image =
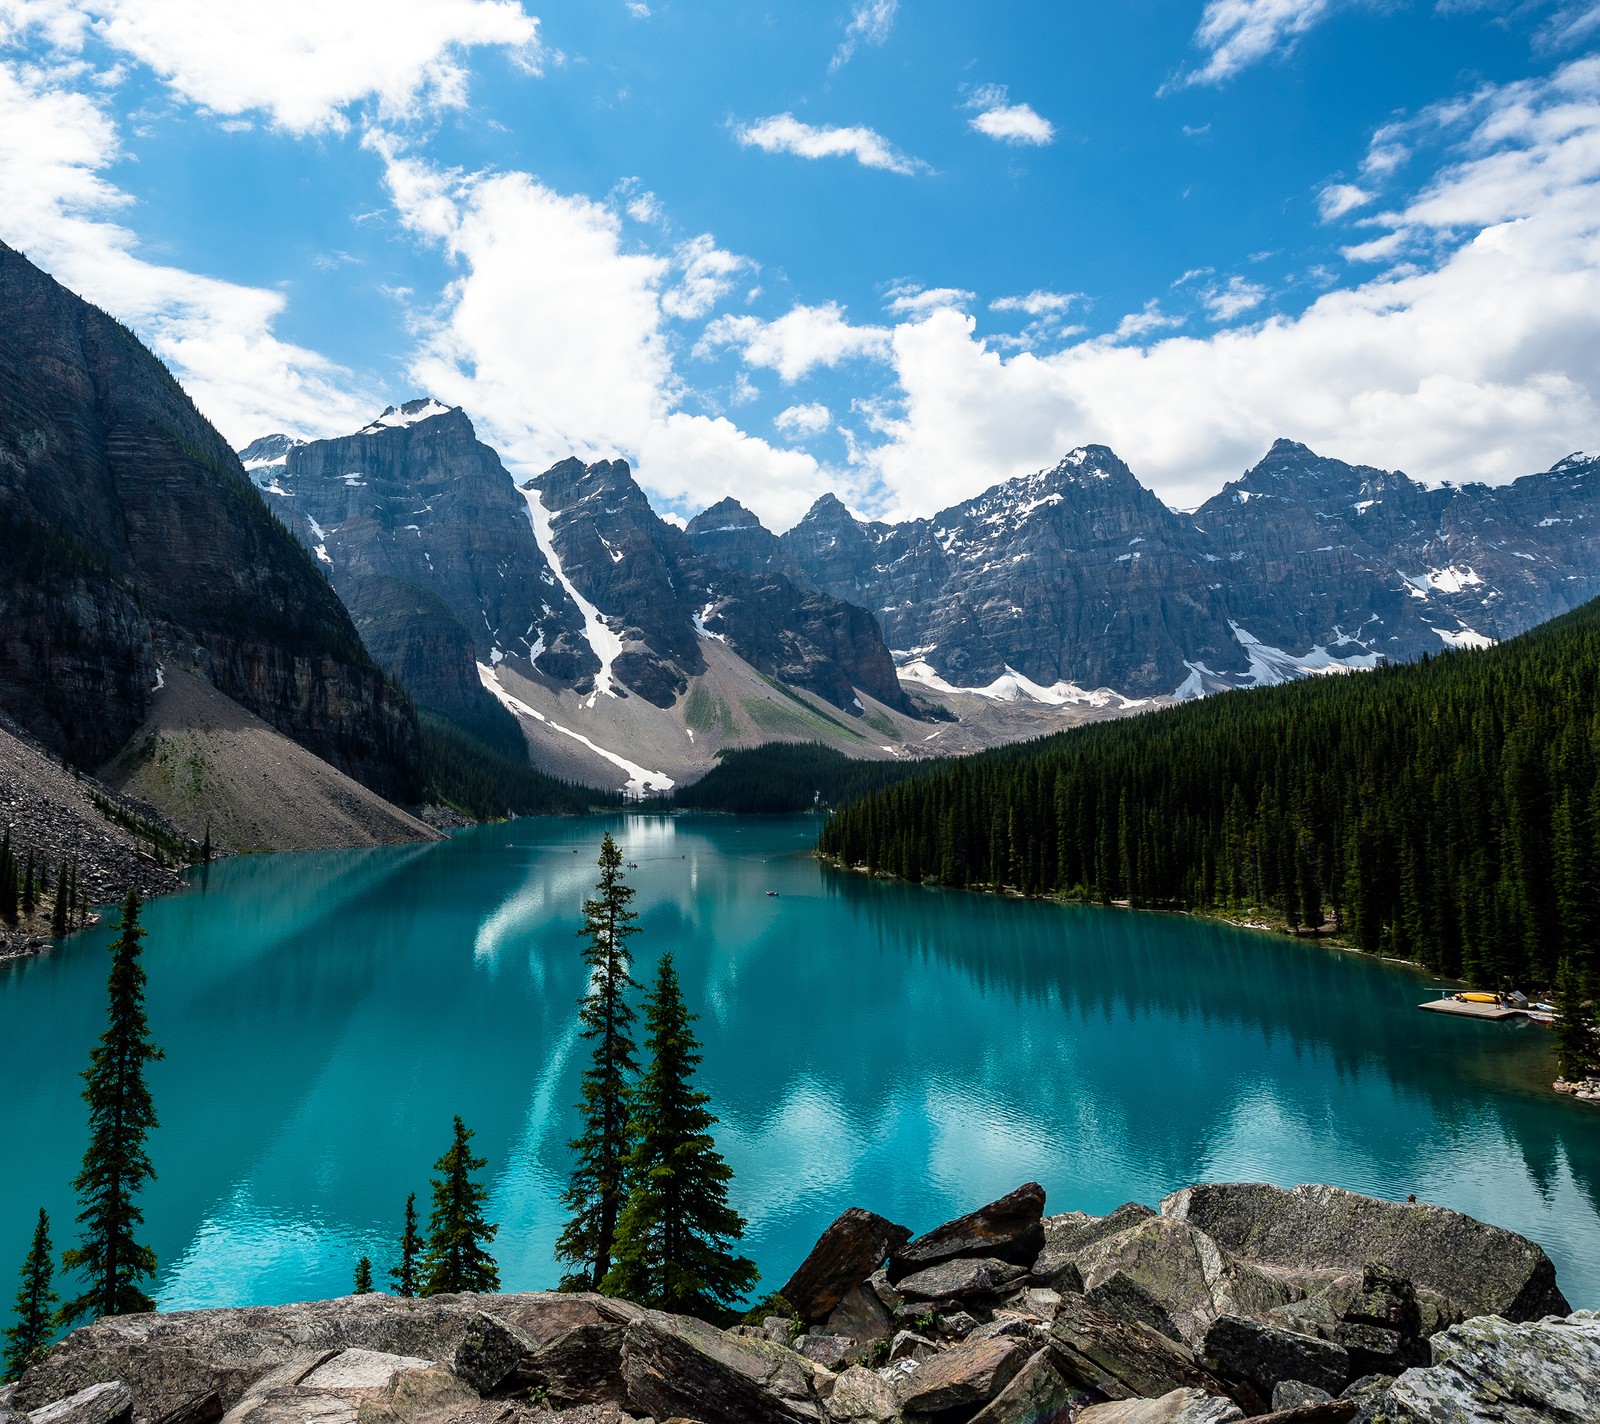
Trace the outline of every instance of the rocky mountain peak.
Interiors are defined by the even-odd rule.
[[[705,509],[688,523],[686,531],[692,535],[760,529],[764,529],[759,517],[731,496],[723,499]]]
[[[429,395],[405,402],[399,406],[389,406],[373,421],[356,433],[374,434],[390,428],[404,428],[435,417],[459,411],[459,407],[449,407]]]

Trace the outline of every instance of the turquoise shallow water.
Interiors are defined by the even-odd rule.
[[[580,1062],[574,1002],[584,983],[576,930],[605,827],[638,865],[637,978],[672,949],[704,1041],[703,1085],[712,1093],[752,1256],[776,1288],[836,1212],[859,1203],[921,1230],[1032,1178],[1047,1186],[1050,1210],[1105,1210],[1198,1180],[1325,1181],[1392,1198],[1412,1192],[1530,1234],[1547,1248],[1574,1305],[1600,1306],[1600,1112],[1552,1096],[1547,1033],[1418,1014],[1429,982],[1404,969],[1185,918],[1019,902],[878,883],[823,871],[807,854],[817,828],[811,819],[529,820],[467,832],[440,846],[238,859],[211,867],[191,891],[147,906],[150,1020],[167,1057],[150,1071],[162,1124],[151,1143],[160,1178],[144,1196],[164,1307],[273,1302],[345,1293],[361,1253],[387,1268],[407,1191],[426,1201],[429,1170],[461,1112],[487,1158],[504,1286],[549,1286]],[[51,1209],[58,1248],[70,1237],[72,1175],[85,1140],[78,1074],[103,1020],[106,930],[0,976],[0,1311],[40,1204]]]

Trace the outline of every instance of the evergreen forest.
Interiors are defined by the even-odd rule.
[[[856,800],[829,818],[818,850],[838,863],[917,882],[1156,908],[1267,915],[1292,929],[1337,934],[1361,950],[1419,961],[1433,970],[1488,985],[1550,986],[1564,960],[1588,977],[1600,969],[1600,601],[1500,645],[1373,671],[1217,696],[1149,715],[1084,727],[939,767]]]

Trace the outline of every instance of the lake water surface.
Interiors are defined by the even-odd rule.
[[[823,1227],[848,1204],[869,1207],[920,1231],[1034,1178],[1047,1187],[1048,1209],[1103,1211],[1201,1180],[1320,1181],[1399,1200],[1412,1192],[1526,1233],[1544,1245],[1574,1306],[1600,1306],[1600,1111],[1551,1095],[1550,1037],[1543,1029],[1458,1021],[1416,1012],[1430,982],[1403,968],[1181,917],[1046,905],[880,883],[824,871],[809,857],[814,819],[623,818],[530,820],[475,829],[437,846],[244,858],[211,866],[189,891],[146,907],[150,1019],[167,1057],[149,1071],[161,1123],[150,1144],[159,1175],[144,1197],[162,1307],[278,1302],[346,1293],[359,1255],[389,1267],[408,1190],[426,1213],[429,1174],[460,1112],[486,1157],[504,1288],[549,1287],[582,1060],[574,1007],[585,981],[576,934],[605,828],[637,864],[636,978],[647,982],[659,952],[672,950],[704,1044],[703,1075],[765,1290],[779,1287]],[[72,1179],[86,1136],[79,1073],[104,1020],[107,928],[0,974],[0,1283],[20,1265],[39,1205],[50,1208],[58,1250],[72,1239]]]

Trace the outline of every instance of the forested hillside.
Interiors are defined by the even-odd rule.
[[[943,885],[1046,893],[1139,906],[1275,913],[1292,928],[1327,926],[1364,950],[1417,959],[1432,968],[1479,982],[1551,983],[1562,958],[1600,969],[1600,783],[1600,601],[1490,650],[1447,654],[1421,663],[1218,697],[1126,721],[1103,723],[963,761],[875,793],[838,811],[823,831],[819,850],[845,864]]]

